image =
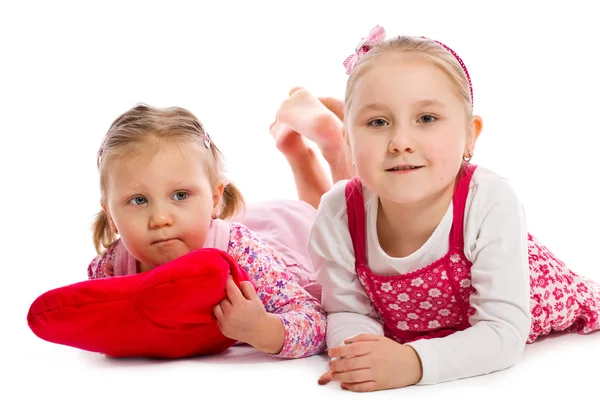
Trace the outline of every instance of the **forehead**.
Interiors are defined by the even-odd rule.
[[[149,187],[174,180],[195,180],[206,176],[206,154],[194,144],[170,142],[162,142],[146,145],[141,150],[129,152],[113,160],[107,171],[109,186],[123,186],[140,185]]]
[[[353,93],[353,102],[370,103],[377,103],[393,101],[399,101],[412,103],[426,99],[434,99],[445,103],[454,102],[460,102],[457,89],[453,81],[445,71],[431,60],[420,54],[407,52],[397,52],[389,54],[385,54],[373,61],[361,76],[357,79]]]

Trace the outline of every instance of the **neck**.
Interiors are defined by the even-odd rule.
[[[387,254],[393,257],[405,257],[415,252],[428,240],[439,224],[446,213],[454,193],[454,182],[441,192],[437,193],[433,196],[415,203],[403,204],[394,203],[386,199],[380,199],[377,220],[377,229],[380,245]]]
[[[153,267],[151,267],[140,262],[141,261],[136,260],[138,273],[147,272],[153,269]]]

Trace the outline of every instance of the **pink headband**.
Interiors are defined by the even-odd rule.
[[[346,58],[343,63],[346,69],[346,73],[349,75],[355,66],[361,56],[368,52],[373,46],[384,41],[385,41],[386,34],[384,29],[377,24],[371,31],[367,37],[361,39],[356,48],[354,53]],[[471,99],[471,103],[473,106],[473,90],[470,75],[463,61],[458,55],[457,53],[444,44],[436,40],[433,40],[452,54],[457,59],[466,75],[469,85]],[[428,39],[427,37],[421,36],[422,39]]]

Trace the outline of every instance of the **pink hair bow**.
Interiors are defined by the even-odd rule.
[[[346,69],[346,73],[349,75],[355,66],[361,56],[367,52],[376,44],[384,41],[386,36],[385,30],[377,24],[371,31],[367,37],[361,39],[361,41],[356,45],[355,53],[347,57],[343,63]]]

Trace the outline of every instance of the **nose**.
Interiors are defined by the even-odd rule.
[[[168,207],[155,204],[151,211],[149,219],[149,229],[158,229],[171,226],[173,225],[174,220],[173,216]]]
[[[414,138],[413,133],[410,127],[401,127],[398,123],[391,132],[391,135],[388,147],[388,152],[395,154],[407,152],[408,153],[413,153],[415,150],[415,142]]]

